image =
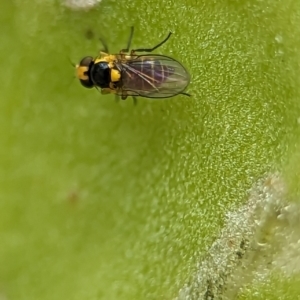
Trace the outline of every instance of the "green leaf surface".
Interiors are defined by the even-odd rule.
[[[198,267],[208,256],[211,246],[219,237],[225,223],[226,213],[237,209],[248,201],[250,190],[259,180],[275,170],[282,171],[297,203],[300,161],[299,145],[300,89],[299,82],[300,2],[288,0],[219,1],[197,0],[173,1],[124,1],[104,0],[90,11],[72,11],[56,1],[16,1],[1,1],[0,8],[0,64],[0,143],[0,299],[19,300],[174,299],[187,284],[195,281],[195,275],[205,271]],[[98,37],[104,38],[113,54],[126,46],[131,25],[136,27],[132,47],[151,47],[161,41],[172,30],[172,38],[156,52],[173,57],[187,66],[192,78],[188,91],[193,97],[178,96],[165,100],[139,99],[136,107],[130,99],[116,103],[113,95],[101,95],[95,90],[84,89],[74,77],[75,72],[69,61],[77,62],[85,55],[96,56],[101,46]],[[266,276],[259,286],[251,281],[245,282],[245,289],[237,294],[235,299],[295,299],[298,279]],[[270,280],[278,281],[280,298],[263,297],[277,287]]]

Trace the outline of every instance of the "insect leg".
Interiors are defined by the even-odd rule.
[[[102,95],[103,93],[103,95],[115,93],[115,91],[109,88],[104,88],[100,89],[96,86],[95,86],[97,90],[101,92]]]
[[[135,105],[136,107],[137,103],[137,98],[134,96],[132,96],[134,106]]]
[[[188,93],[181,92],[180,94],[190,97],[192,96]]]
[[[127,45],[127,48],[123,49],[119,52],[124,53],[130,52],[129,51],[131,44],[134,32],[134,28],[135,27],[131,26],[131,30]]]
[[[131,50],[131,54],[134,54],[136,52],[151,52],[159,47],[165,43],[170,37],[172,33],[173,32],[169,32],[168,36],[161,42],[159,44],[152,48],[147,48],[135,49]]]
[[[102,45],[103,49],[99,50],[102,52],[109,53],[108,47],[105,41],[101,38],[99,38],[100,41]]]

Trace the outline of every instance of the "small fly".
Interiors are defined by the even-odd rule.
[[[119,54],[108,54],[108,49],[106,44],[101,39],[104,49],[96,59],[90,56],[84,57],[76,67],[77,76],[83,86],[87,88],[93,88],[100,89],[102,94],[114,94],[124,100],[131,95],[136,102],[136,97],[155,98],[168,98],[180,94],[190,96],[189,94],[184,92],[190,81],[190,75],[184,66],[176,60],[168,56],[155,54],[146,54],[138,55],[139,52],[146,52],[150,53],[164,44],[171,37],[171,31],[165,39],[153,48],[149,48],[133,49],[129,51],[134,31],[132,26],[131,31],[126,49],[122,49]]]

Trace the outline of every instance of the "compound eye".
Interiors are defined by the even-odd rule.
[[[86,57],[85,57],[80,61],[79,66],[86,67],[90,68],[89,67],[90,65],[93,60],[93,57],[88,56]]]
[[[88,80],[84,80],[80,79],[80,81],[81,85],[85,87],[86,88],[93,88],[94,86],[94,84]]]
[[[92,88],[94,85],[90,79],[90,68],[93,62],[93,57],[87,56],[89,57],[84,57],[77,66],[76,68],[77,72],[77,77],[82,85],[83,86],[87,88]]]

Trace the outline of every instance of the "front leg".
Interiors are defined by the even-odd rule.
[[[110,94],[115,94],[116,92],[116,91],[109,88],[102,88],[101,90],[101,94],[105,95]]]
[[[122,100],[126,100],[128,96],[126,95],[122,95],[121,98]]]
[[[108,53],[101,51],[100,50],[99,55],[101,58],[102,58],[109,55]]]

